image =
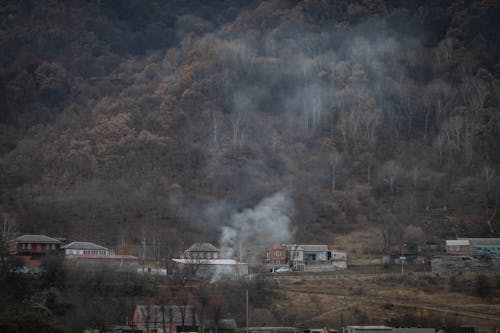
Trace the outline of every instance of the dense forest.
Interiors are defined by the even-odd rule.
[[[380,0],[162,1],[47,1],[6,2],[0,5],[0,208],[3,220],[15,224],[18,231],[94,241],[117,248],[117,252],[139,252],[138,247],[148,246],[147,256],[169,258],[196,241],[208,241],[234,248],[236,243],[257,245],[279,240],[338,244],[356,253],[381,253],[402,242],[437,241],[449,236],[497,236],[500,229],[498,168],[500,161],[500,2],[492,0],[472,1],[449,0],[385,1]]]

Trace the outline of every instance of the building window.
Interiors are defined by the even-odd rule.
[[[281,255],[281,251],[275,251],[275,255],[276,257],[280,257]]]
[[[214,253],[213,256],[214,259],[217,259],[218,258],[218,254],[216,253]]]
[[[281,264],[279,259],[277,259],[276,261],[275,259],[275,264],[278,265],[280,265]]]
[[[210,252],[208,252],[207,254],[206,252],[206,257],[207,259],[211,259],[212,256]]]
[[[32,247],[32,245],[33,244],[30,243],[26,244],[26,248],[29,249],[33,248]]]

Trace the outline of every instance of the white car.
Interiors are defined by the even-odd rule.
[[[276,273],[285,272],[289,272],[292,270],[288,267],[281,267],[275,270]]]

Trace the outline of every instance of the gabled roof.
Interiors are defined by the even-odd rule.
[[[446,240],[446,246],[466,246],[470,245],[469,240],[467,239],[458,239],[456,240]]]
[[[185,251],[190,252],[217,252],[220,250],[217,248],[209,243],[201,243],[197,242],[192,245]]]
[[[301,245],[303,251],[312,252],[319,252],[328,251],[328,245]]]
[[[62,247],[64,249],[68,249],[89,250],[109,250],[109,249],[91,242],[72,242]]]
[[[161,323],[163,319],[163,314],[164,314],[166,322],[170,322],[170,316],[172,316],[172,323],[177,326],[182,325],[182,316],[181,309],[185,310],[184,323],[185,326],[189,326],[198,325],[198,319],[197,315],[193,311],[193,307],[189,305],[183,306],[171,305],[165,306],[163,311],[162,306],[156,305],[136,305],[136,311],[139,311],[141,318],[145,324],[147,318],[149,323]],[[196,323],[193,323],[193,314],[194,314]]]
[[[297,244],[287,244],[285,245],[289,251],[296,251],[315,252],[324,252],[328,251],[328,245],[317,245]]]
[[[500,246],[500,238],[460,238],[457,240],[467,240],[471,246]]]
[[[59,244],[60,242],[59,240],[43,235],[23,235],[13,240],[17,243],[52,243]]]

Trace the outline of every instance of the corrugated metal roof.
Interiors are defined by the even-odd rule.
[[[110,250],[107,248],[91,242],[72,242],[62,247],[64,249],[71,249],[88,250],[86,249],[95,250]]]
[[[471,246],[500,246],[500,238],[459,238],[459,240],[467,240]]]
[[[306,252],[324,252],[328,251],[328,245],[301,245],[302,250]]]
[[[285,244],[285,248],[286,247],[288,251],[295,251],[314,252],[325,252],[329,251],[329,245],[319,245],[299,244]]]
[[[446,246],[466,246],[470,245],[469,242],[469,240],[465,239],[459,239],[455,240],[446,240]]]
[[[60,241],[56,239],[43,235],[23,235],[15,239],[15,242],[18,243],[60,243]]]

